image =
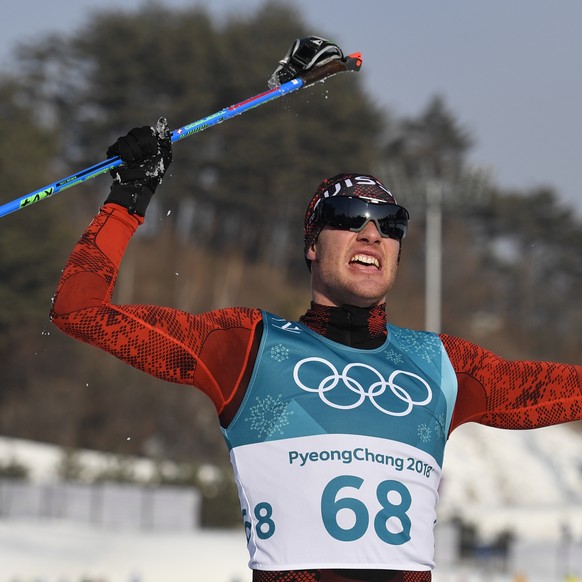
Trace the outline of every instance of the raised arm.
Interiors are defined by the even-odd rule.
[[[134,161],[128,163],[127,172],[119,171],[108,199],[74,248],[67,262],[57,288],[51,311],[51,321],[65,333],[79,340],[100,348],[140,370],[167,381],[195,386],[209,396],[220,414],[237,390],[250,353],[256,326],[260,319],[260,312],[252,309],[230,309],[194,315],[170,308],[151,305],[114,305],[111,300],[121,260],[131,237],[143,222],[148,203],[162,178],[169,162],[163,162],[157,143],[164,135],[141,127],[139,132],[130,133],[132,146],[129,151]],[[121,148],[118,155],[124,156],[125,149]],[[163,169],[156,175],[156,168]]]

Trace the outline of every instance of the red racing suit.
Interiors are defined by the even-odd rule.
[[[151,305],[114,305],[111,300],[120,263],[128,243],[143,219],[114,204],[105,204],[75,246],[62,274],[51,310],[51,319],[64,333],[104,350],[134,367],[165,381],[189,385],[205,393],[214,405],[223,427],[227,427],[240,405],[253,370],[262,328],[262,312],[253,308],[229,308],[196,315],[170,308]],[[449,431],[469,421],[506,429],[529,429],[582,419],[582,367],[557,363],[526,361],[508,361],[468,341],[444,334],[439,334],[458,380],[458,390]],[[384,578],[352,577],[357,572],[323,571],[255,572],[253,580],[265,582],[300,580],[310,581],[387,580],[410,582],[428,582],[431,572],[387,572]],[[385,311],[382,307],[372,319],[371,328],[386,330]],[[311,317],[306,317],[304,323],[321,334],[312,310]]]

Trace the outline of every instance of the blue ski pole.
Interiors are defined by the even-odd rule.
[[[171,142],[178,141],[207,129],[259,106],[339,73],[347,71],[359,71],[362,63],[361,53],[357,53],[344,57],[337,45],[316,37],[306,39],[297,39],[269,81],[271,88],[268,90],[173,131],[171,135]],[[22,209],[111,170],[123,163],[118,156],[101,162],[0,206],[0,217]]]

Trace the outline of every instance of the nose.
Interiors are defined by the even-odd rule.
[[[361,231],[357,233],[357,240],[366,242],[373,243],[381,241],[382,237],[375,222],[373,220],[369,220]]]

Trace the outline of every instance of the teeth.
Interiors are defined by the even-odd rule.
[[[380,268],[379,262],[376,258],[366,255],[358,254],[353,257],[350,262],[358,262],[366,264],[375,266],[376,268]]]

